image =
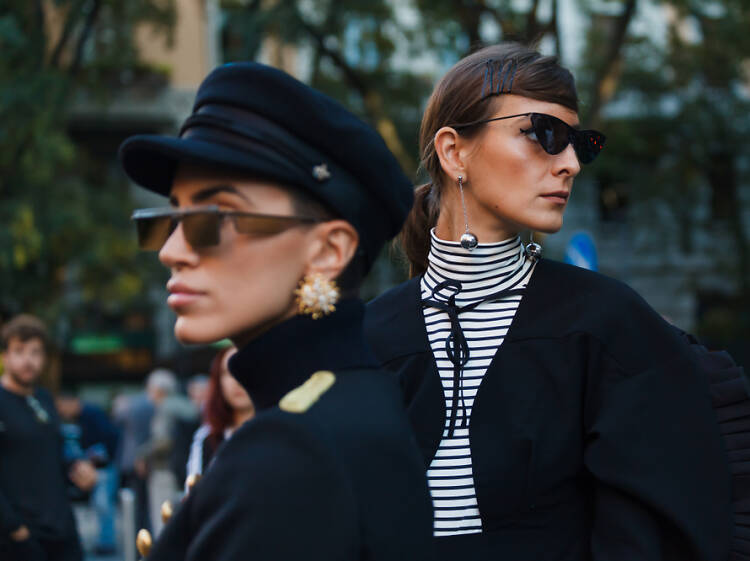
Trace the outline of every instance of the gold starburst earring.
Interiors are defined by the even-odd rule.
[[[326,278],[317,272],[304,277],[300,282],[299,286],[294,292],[296,298],[298,309],[298,313],[305,315],[311,315],[313,319],[318,319],[335,311],[335,305],[338,301],[340,296],[340,292],[335,282]]]

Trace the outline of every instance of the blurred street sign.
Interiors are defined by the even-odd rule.
[[[594,271],[598,271],[598,262],[595,244],[591,235],[588,232],[582,231],[573,235],[567,246],[564,257],[564,262],[583,268]]]
[[[108,335],[83,334],[73,337],[70,343],[70,347],[73,353],[78,354],[90,354],[111,353],[122,350],[126,346],[123,338],[117,335]]]

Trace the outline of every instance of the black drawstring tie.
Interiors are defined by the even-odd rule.
[[[462,428],[467,426],[466,411],[464,400],[463,375],[463,367],[468,363],[470,356],[470,349],[460,324],[459,315],[464,312],[473,310],[479,305],[484,302],[494,301],[509,296],[522,294],[525,289],[505,289],[489,295],[475,302],[462,306],[458,306],[455,301],[462,288],[461,282],[453,280],[445,280],[434,287],[430,298],[426,298],[421,301],[423,307],[433,307],[446,312],[449,317],[451,325],[451,332],[445,341],[445,351],[453,365],[452,404],[448,435],[453,437],[456,426]],[[453,293],[445,300],[438,300],[437,295],[440,291],[449,288],[454,289]],[[459,422],[459,401],[461,413]]]

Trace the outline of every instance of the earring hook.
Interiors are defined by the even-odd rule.
[[[459,175],[457,179],[459,188],[463,213],[465,225],[465,230],[460,239],[460,243],[463,248],[471,251],[477,247],[478,243],[477,237],[469,230],[467,210],[463,189],[463,176]]]

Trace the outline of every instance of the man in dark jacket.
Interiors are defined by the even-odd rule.
[[[12,319],[4,327],[1,335],[3,372],[0,382],[0,503],[0,559],[7,561],[79,561],[82,555],[71,507],[66,494],[67,476],[79,489],[90,490],[96,482],[96,470],[90,462],[79,460],[66,466],[62,456],[62,442],[57,415],[49,393],[34,387],[43,370],[46,357],[46,330],[42,322],[33,316],[21,315]]]

